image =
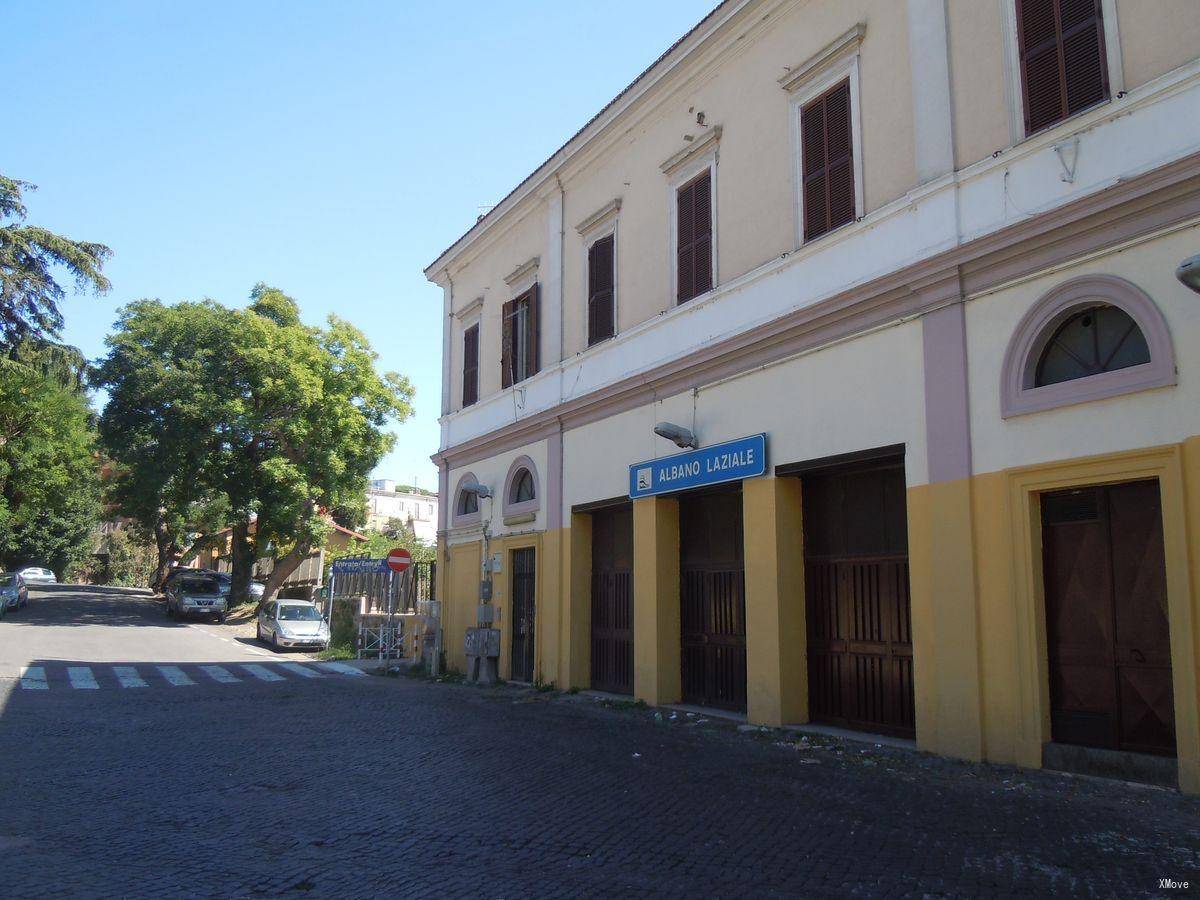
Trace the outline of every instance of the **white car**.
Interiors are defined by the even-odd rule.
[[[259,641],[268,643],[276,650],[284,648],[299,648],[321,650],[328,648],[330,637],[329,628],[317,607],[311,602],[285,599],[272,601],[264,605],[257,618],[257,636]]]
[[[55,574],[51,569],[32,566],[20,569],[18,573],[26,584],[57,584],[57,579]]]

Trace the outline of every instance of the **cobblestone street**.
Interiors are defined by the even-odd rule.
[[[1127,896],[1159,893],[1160,877],[1195,883],[1200,864],[1200,804],[1172,791],[957,763],[899,750],[768,732],[744,732],[718,720],[604,703],[592,697],[343,675],[308,678],[203,680],[183,688],[154,683],[142,690],[72,690],[50,678],[49,690],[25,690],[14,677],[0,679],[0,860],[0,896],[242,896],[295,894],[351,896],[1020,895]],[[141,631],[131,611],[119,631],[126,642]]]

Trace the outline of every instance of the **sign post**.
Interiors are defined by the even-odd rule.
[[[398,574],[402,573],[410,567],[412,563],[411,553],[406,548],[397,548],[390,550],[386,558],[388,568],[393,572]]]
[[[387,554],[386,563],[389,570],[388,585],[388,604],[384,669],[385,673],[390,670],[390,661],[392,648],[395,643],[394,616],[396,603],[395,588],[394,589],[396,575],[402,575],[412,564],[411,552],[404,548],[394,548]]]

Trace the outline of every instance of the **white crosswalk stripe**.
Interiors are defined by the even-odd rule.
[[[292,662],[281,663],[281,667],[292,673],[309,678],[321,677],[321,673],[308,668],[298,663]]]
[[[284,677],[272,671],[264,666],[256,664],[243,664],[241,668],[256,678],[261,680],[270,682],[287,680]]]
[[[172,686],[180,686],[193,685],[196,683],[177,666],[161,665],[156,668]]]
[[[98,689],[99,685],[94,676],[90,667],[68,667],[67,671],[70,684],[72,688],[79,689]]]
[[[221,683],[237,683],[242,681],[224,668],[216,665],[204,665],[199,667],[203,672],[214,680]]]
[[[47,681],[44,667],[38,666],[26,666],[22,668],[20,680],[21,688],[28,690],[48,690],[49,686]]]
[[[113,666],[113,672],[122,688],[141,688],[148,687],[148,683],[140,676],[136,668],[132,666]]]
[[[355,676],[360,676],[365,674],[363,671],[354,667],[341,662],[330,661],[328,662],[318,662],[317,665],[322,668],[337,673]]]
[[[122,689],[172,686],[193,686],[210,681],[222,684],[236,684],[250,679],[262,682],[275,683],[291,680],[288,675],[305,679],[319,679],[327,675],[356,677],[364,675],[363,671],[343,662],[307,660],[305,664],[292,661],[265,664],[247,663],[204,664],[194,663],[176,665],[143,663],[140,667],[132,665],[88,666],[52,666],[49,676],[45,665],[24,665],[20,672],[20,687],[25,690],[45,690],[62,687],[62,673],[64,669],[70,689],[95,690],[118,686]]]

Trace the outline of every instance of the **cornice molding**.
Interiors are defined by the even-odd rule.
[[[460,321],[464,321],[469,318],[483,307],[484,301],[483,296],[479,296],[461,309],[453,313],[454,317]]]
[[[865,22],[860,22],[812,56],[793,67],[777,80],[780,86],[790,93],[799,89],[845,57],[857,51],[865,36],[866,26]]]
[[[622,201],[622,197],[617,197],[586,218],[575,226],[577,233],[583,236],[605,225],[620,212]]]
[[[520,282],[532,274],[536,273],[540,264],[540,257],[536,256],[516,267],[509,275],[504,278],[505,283],[510,287]]]
[[[570,430],[669,395],[742,373],[887,324],[911,318],[1086,255],[1190,220],[1200,220],[1200,157],[1197,153],[933,256],[723,340],[713,342],[698,351],[660,365],[442,451],[430,458],[455,468],[547,438],[561,429]]]
[[[699,138],[692,140],[689,144],[660,164],[660,170],[669,177],[691,162],[705,155],[715,148],[719,142],[723,131],[723,125],[714,125]]]

